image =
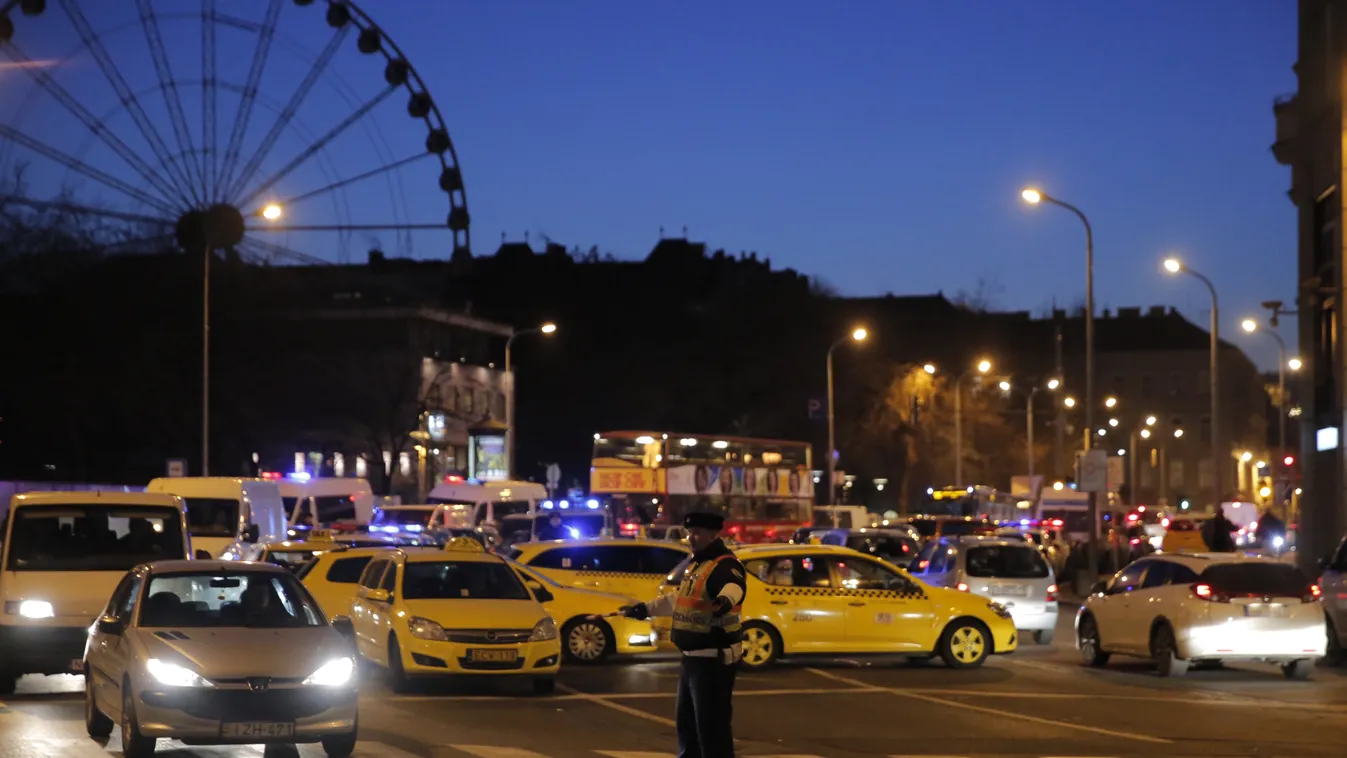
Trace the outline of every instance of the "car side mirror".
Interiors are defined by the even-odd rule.
[[[258,524],[253,523],[248,525],[244,530],[242,540],[247,543],[255,543],[259,540],[260,534],[260,528]]]
[[[392,594],[386,590],[380,589],[372,589],[367,591],[366,595],[366,599],[372,602],[381,603],[387,603],[392,601]]]
[[[535,581],[530,581],[525,584],[532,592],[538,602],[542,603],[551,602],[554,598],[553,594],[547,589],[539,583]]]
[[[123,622],[115,616],[105,615],[98,620],[97,628],[100,633],[116,636],[121,636],[125,630],[125,626]]]
[[[1105,594],[1107,587],[1107,582],[1101,580],[1096,582],[1090,587],[1090,595]]]
[[[211,560],[213,557],[210,552],[204,549],[196,549],[194,553],[194,558],[197,560]]]
[[[355,632],[352,619],[349,615],[341,614],[335,616],[330,620],[329,625],[345,639],[350,642],[354,643],[355,639]]]

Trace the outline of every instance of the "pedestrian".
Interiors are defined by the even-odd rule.
[[[1265,549],[1278,550],[1285,544],[1286,524],[1273,513],[1273,506],[1268,506],[1258,521],[1256,531],[1258,538]]]
[[[732,699],[737,664],[742,656],[740,610],[746,590],[744,567],[719,536],[725,520],[720,514],[701,512],[688,514],[683,522],[693,554],[676,595],[622,608],[623,615],[640,620],[655,616],[672,616],[671,642],[682,652],[676,707],[676,727],[679,743],[679,758],[733,758]]]
[[[1218,504],[1212,517],[1201,527],[1201,535],[1209,550],[1213,552],[1233,552],[1236,547],[1232,535],[1238,529],[1226,516],[1222,505]]]

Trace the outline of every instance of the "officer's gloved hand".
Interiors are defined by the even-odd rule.
[[[619,608],[619,610],[625,617],[637,620],[644,620],[650,617],[646,603],[637,603],[633,605],[626,605]]]
[[[733,608],[733,603],[728,597],[722,596],[718,596],[714,602],[715,607],[713,611],[713,616],[719,617],[725,615]]]

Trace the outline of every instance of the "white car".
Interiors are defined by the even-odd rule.
[[[1160,676],[1182,676],[1191,663],[1212,664],[1224,661],[1251,660],[1279,664],[1287,678],[1303,679],[1309,676],[1317,659],[1325,656],[1326,629],[1320,589],[1296,567],[1273,560],[1234,553],[1204,553],[1177,555],[1153,555],[1134,562],[1107,581],[1097,582],[1076,618],[1077,645],[1086,666],[1103,666],[1113,653],[1153,658]]]
[[[944,587],[987,597],[1005,607],[1011,613],[1017,630],[1031,633],[1038,644],[1051,645],[1058,617],[1058,590],[1054,572],[1036,546],[1021,536],[1007,537],[944,537],[926,545],[909,571],[930,586]]]

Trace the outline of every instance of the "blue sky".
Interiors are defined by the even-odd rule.
[[[1159,260],[1174,251],[1213,278],[1222,295],[1223,330],[1264,365],[1276,363],[1271,340],[1236,334],[1239,319],[1270,298],[1293,302],[1295,217],[1287,196],[1289,170],[1274,163],[1272,99],[1295,88],[1295,3],[1135,0],[1125,3],[862,0],[691,2],[388,0],[364,5],[422,72],[449,125],[465,174],[475,250],[489,253],[501,239],[543,236],[628,257],[644,256],[662,227],[731,251],[747,250],[824,279],[845,294],[955,292],[987,279],[999,286],[1001,308],[1034,309],[1083,297],[1083,236],[1079,223],[1063,210],[1023,207],[1018,190],[1030,182],[1083,208],[1096,227],[1096,301],[1101,306],[1172,304],[1204,324],[1209,300],[1200,283],[1163,276]],[[318,9],[287,5],[279,25],[294,54],[278,53],[263,88],[282,102],[329,34]],[[357,135],[330,160],[332,175],[350,175],[417,146],[397,98],[378,116],[386,126]],[[21,24],[17,39],[33,57],[63,57],[58,73],[77,91],[98,79],[88,55],[63,58],[79,42],[67,20],[58,15]],[[309,134],[320,133],[352,110],[356,98],[324,85],[304,105]],[[414,222],[443,218],[425,170],[406,176],[398,211]],[[86,140],[61,112],[34,107],[20,121],[69,146]],[[222,40],[221,78],[244,80],[254,41],[239,33]],[[155,77],[133,30],[108,44],[143,85]],[[356,51],[345,44],[334,67],[358,86],[378,80],[381,67]],[[168,43],[185,70],[199,64],[198,27],[186,18]],[[384,185],[323,212],[353,218],[392,192]],[[94,26],[112,26],[127,10],[85,1]],[[261,19],[264,2],[219,0],[221,10]],[[0,98],[17,98],[29,83],[0,71]],[[289,129],[271,169],[304,145],[304,136]],[[440,242],[418,238],[409,253],[425,257],[447,254]],[[322,242],[287,237],[287,244],[322,256]],[[385,235],[352,242],[354,260],[365,243],[396,247]],[[198,3],[156,0],[156,7],[194,12]],[[88,98],[111,98],[105,84]],[[1282,333],[1293,342],[1293,320]]]

